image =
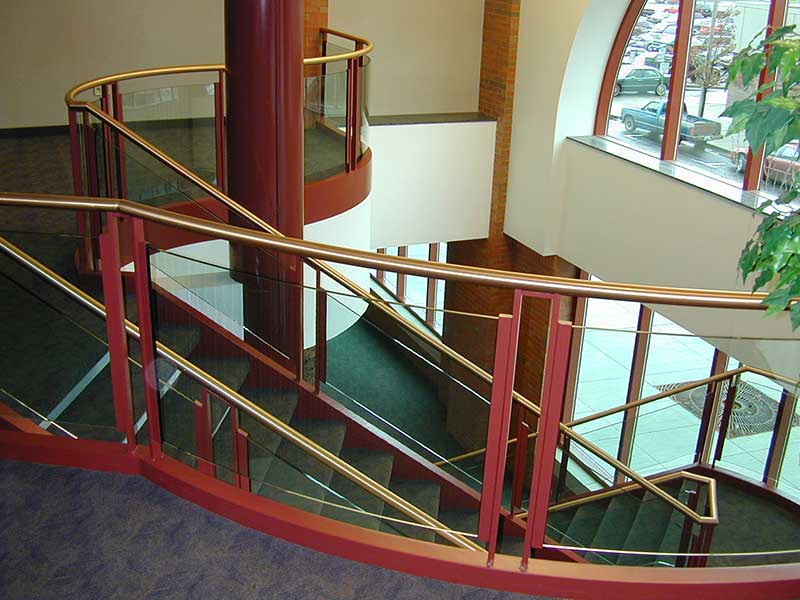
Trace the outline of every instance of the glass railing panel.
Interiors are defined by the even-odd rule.
[[[8,311],[0,323],[0,337],[6,346],[0,354],[0,387],[11,408],[56,435],[68,433],[81,438],[121,441],[124,436],[115,429],[116,423],[112,396],[104,391],[108,375],[109,358],[104,321],[4,255],[0,259],[0,282]]]
[[[733,405],[730,415],[721,458],[713,464],[752,480],[763,481],[766,465],[772,443],[778,410],[784,388],[781,384],[769,378],[756,374],[747,372],[741,374],[737,383],[735,395],[731,400]],[[724,394],[723,398],[728,399],[727,384],[723,389]]]
[[[442,464],[465,453],[485,448],[491,386],[475,376],[453,359],[446,356],[408,329],[401,327],[369,302],[340,293],[327,293],[327,324],[326,374],[323,391],[398,443],[434,463]],[[480,466],[469,462],[465,468],[457,461],[445,469],[474,488],[480,489],[482,474]],[[458,314],[463,324],[471,324],[475,333],[496,328],[495,320]],[[492,334],[481,339],[494,339]]]
[[[783,456],[783,460],[776,487],[781,492],[800,503],[800,403],[796,403],[790,425],[785,452]]]
[[[702,410],[706,400],[706,385],[693,390],[652,402],[640,407],[635,420],[634,441],[630,465],[637,473],[645,476],[693,464],[700,430]]]
[[[165,77],[125,82],[122,96],[123,122],[130,128],[170,156],[211,183],[216,185],[215,102],[215,73],[200,73],[191,75]],[[199,81],[196,83],[182,83],[189,79]]]
[[[322,74],[305,78],[305,98],[304,102],[305,118],[304,143],[305,181],[310,182],[319,181],[344,171],[346,154],[345,126],[347,105],[347,72],[327,70],[326,74]],[[331,65],[327,65],[325,69],[330,69]]]

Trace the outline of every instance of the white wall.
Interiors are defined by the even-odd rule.
[[[370,126],[369,135],[373,158],[371,248],[434,242],[484,238],[488,235],[496,122],[478,122],[377,126]]]
[[[355,207],[334,217],[305,226],[303,234],[306,240],[363,250],[370,249],[370,220],[372,200],[370,196]],[[327,339],[332,339],[354,324],[367,308],[367,303],[351,297],[351,293],[325,276],[322,281],[322,288],[335,293],[327,306]],[[316,299],[313,289],[316,285],[316,272],[309,267],[304,267],[304,280],[306,288],[304,292],[304,348],[312,347],[315,343]],[[364,289],[369,290],[370,275],[368,270],[348,265],[335,264],[334,268]]]
[[[0,96],[0,128],[55,125],[66,125],[66,112],[63,101],[64,92],[75,84],[97,76],[145,67],[224,62],[223,0],[5,0],[0,3],[0,21],[3,25],[3,34],[0,38],[0,77],[3,92]]]
[[[557,224],[559,220],[560,204],[558,199],[563,192],[564,174],[556,159],[560,148],[566,136],[591,134],[600,86],[608,55],[628,0],[562,0],[558,2],[541,2],[537,0],[521,0],[519,38],[505,230],[507,234],[542,254],[558,254]]]
[[[562,159],[568,181],[562,201],[563,217],[560,227],[559,255],[606,281],[706,289],[746,290],[737,276],[737,262],[741,249],[759,223],[753,210],[645,168],[573,141],[567,141],[562,148]],[[744,362],[795,378],[800,362],[800,335],[792,336],[787,314],[769,318],[761,311],[741,311],[668,307],[662,306],[658,311]],[[720,339],[719,336],[729,337],[794,339],[790,342],[760,342]]]
[[[374,42],[373,62],[368,73],[368,107],[371,114],[380,115],[477,111],[483,23],[483,0],[357,0],[329,0],[329,27],[364,37]]]

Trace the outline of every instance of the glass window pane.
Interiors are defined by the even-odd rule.
[[[388,289],[395,293],[397,292],[397,284],[398,278],[397,273],[386,271],[384,277],[384,283]],[[390,248],[386,248],[386,254],[393,256],[398,256],[398,247],[392,247]]]
[[[425,308],[427,305],[427,292],[428,278],[424,277],[407,275],[406,279],[405,302],[413,306],[409,307],[422,319],[425,320]],[[407,246],[407,257],[420,260],[428,260],[429,252],[429,244],[419,244]]]
[[[666,5],[661,1],[649,0],[645,4],[626,47],[615,85],[607,129],[607,134],[649,154],[658,156],[660,152],[660,132],[663,125],[663,104],[668,90],[677,20],[677,5]]]
[[[728,68],[734,56],[765,28],[768,22],[770,0],[697,0],[691,35],[684,102],[685,108],[681,124],[681,142],[678,148],[677,159],[682,165],[742,187],[747,149],[743,134],[727,136],[730,119],[720,116],[728,105],[747,96],[754,88],[745,89],[735,82],[726,90]]]
[[[795,406],[794,417],[791,424],[782,466],[778,479],[777,489],[800,502],[800,401]]]

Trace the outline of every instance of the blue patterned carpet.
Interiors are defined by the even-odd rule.
[[[514,600],[532,597],[460,586],[402,574],[329,556],[252,531],[174,496],[140,477],[0,460],[0,599],[74,599],[182,598],[201,599],[276,598],[289,600],[468,599]]]

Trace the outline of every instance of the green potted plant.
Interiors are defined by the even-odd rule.
[[[800,38],[793,25],[774,30],[765,37],[761,34],[737,54],[729,69],[727,86],[738,85],[755,88],[747,98],[732,103],[722,114],[732,119],[728,134],[743,132],[754,154],[763,148],[766,157],[784,146],[800,139]],[[767,314],[774,314],[789,309],[792,329],[800,328],[800,302],[792,302],[800,296],[800,186],[800,170],[786,184],[785,190],[777,199],[760,208],[764,218],[744,248],[738,261],[744,282],[753,275],[753,291],[764,290],[769,292],[764,302],[768,307]],[[763,85],[758,86],[759,77],[765,66],[768,77]]]

